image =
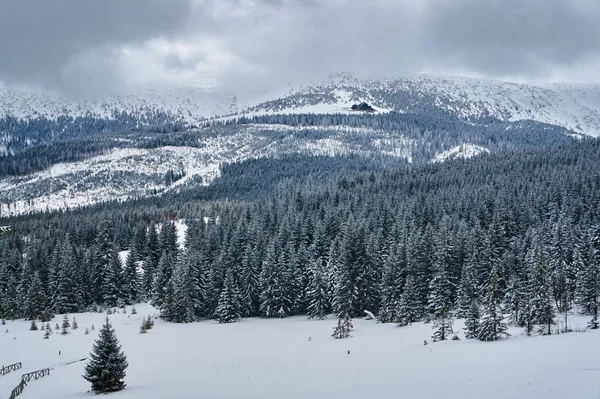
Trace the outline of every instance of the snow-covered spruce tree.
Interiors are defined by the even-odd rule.
[[[378,321],[383,323],[394,322],[398,322],[399,318],[397,314],[401,295],[401,281],[399,259],[397,246],[394,246],[390,254],[386,259],[383,266],[382,280],[380,284],[381,297],[381,301],[378,314]]]
[[[173,275],[174,263],[173,265],[174,259],[170,256],[163,252],[158,263],[156,276],[153,280],[153,291],[151,303],[154,306],[162,309],[164,304],[167,286]]]
[[[600,228],[590,234],[586,248],[587,256],[583,257],[579,251],[576,252],[577,261],[580,265],[580,273],[577,290],[577,301],[583,312],[592,316],[588,325],[590,329],[596,329],[599,327],[598,318],[598,311],[600,299]],[[595,237],[597,240],[598,249],[596,246]]]
[[[126,260],[124,270],[123,268],[122,295],[125,305],[131,305],[140,302],[143,290],[141,277],[137,270],[138,256],[134,241],[130,245],[131,250]]]
[[[239,296],[239,290],[235,281],[232,271],[228,269],[224,282],[223,288],[222,288],[217,307],[215,311],[215,315],[220,323],[230,323],[238,321],[241,317],[241,306]]]
[[[456,317],[461,318],[467,318],[467,316],[472,309],[472,305],[473,301],[477,301],[479,294],[476,272],[476,265],[478,261],[476,252],[473,252],[465,261],[462,269],[460,281],[457,292],[457,308]]]
[[[524,327],[526,322],[524,315],[524,311],[526,306],[527,296],[525,290],[526,283],[518,276],[514,275],[510,277],[507,285],[503,301],[506,309],[509,313],[508,322],[512,325]]]
[[[434,274],[430,284],[429,291],[428,306],[429,314],[433,321],[434,334],[431,336],[434,342],[448,339],[448,335],[452,332],[452,326],[453,322],[452,315],[452,284],[449,278],[444,259],[444,248],[439,248],[434,255]]]
[[[550,277],[548,271],[548,256],[543,243],[538,234],[535,231],[532,236],[532,241],[530,250],[528,251],[526,260],[529,268],[528,295],[527,317],[528,319],[528,332],[531,332],[531,324],[535,324],[540,325],[540,332],[547,335],[551,334],[551,327],[554,323],[554,310],[551,300]]]
[[[41,317],[47,306],[47,298],[41,281],[38,272],[35,272],[33,277],[26,297],[25,308],[25,313],[26,318],[33,320],[39,317]]]
[[[174,275],[175,285],[174,302],[169,321],[180,323],[188,323],[196,321],[202,312],[200,300],[201,296],[201,291],[198,279],[198,272],[195,263],[188,252],[179,258],[178,265]]]
[[[310,269],[309,271],[310,275],[308,285],[306,291],[306,298],[308,302],[307,311],[307,315],[309,319],[325,319],[327,311],[329,307],[327,291],[327,282],[321,267],[321,261],[312,257],[310,264]]]
[[[122,299],[121,297],[122,293],[122,275],[123,267],[118,250],[115,246],[111,253],[108,267],[104,276],[104,282],[102,288],[104,304],[109,307],[113,307],[118,306]]]
[[[475,298],[473,298],[470,306],[464,314],[465,322],[465,337],[468,339],[473,339],[478,338],[479,334],[481,313],[480,315],[480,306],[478,300]]]
[[[260,275],[260,284],[261,288],[260,303],[260,312],[265,317],[285,317],[291,312],[291,301],[285,288],[285,274],[282,269],[283,266],[280,264],[275,242],[268,245],[265,259],[263,262],[263,268]]]
[[[420,309],[422,308],[419,298],[419,289],[416,282],[416,278],[413,274],[409,274],[406,279],[404,290],[401,295],[396,313],[396,320],[399,326],[404,326],[412,324],[414,322],[418,321],[421,316],[422,312]]]
[[[496,267],[494,266],[491,272],[484,299],[484,314],[477,332],[477,338],[482,341],[494,341],[503,336],[508,336],[507,328],[500,306],[502,295],[498,273]]]
[[[333,332],[332,337],[339,339],[350,337],[350,333],[353,327],[351,320],[348,316],[338,319],[338,323]]]
[[[126,356],[122,350],[114,330],[108,318],[99,333],[99,338],[94,344],[92,351],[90,355],[90,360],[85,369],[84,379],[92,384],[92,390],[96,393],[108,393],[123,390],[126,385],[124,381],[128,364]]]

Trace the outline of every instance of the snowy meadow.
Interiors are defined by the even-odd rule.
[[[454,322],[454,331],[462,339],[431,343],[432,325],[418,322],[405,327],[379,323],[373,320],[355,319],[351,338],[337,340],[330,337],[337,320],[333,315],[323,321],[309,320],[301,316],[278,319],[248,319],[232,324],[219,324],[213,320],[184,324],[167,323],[157,318],[153,329],[146,334],[139,334],[142,318],[158,313],[148,304],[137,306],[137,314],[117,312],[110,319],[129,361],[125,390],[110,395],[121,399],[134,398],[354,398],[377,397],[400,394],[404,397],[449,398],[597,398],[600,394],[600,348],[598,330],[545,336],[526,336],[521,329],[511,329],[511,337],[491,343],[464,339],[461,319]],[[0,336],[0,362],[5,365],[17,362],[23,362],[23,369],[0,377],[0,398],[6,398],[19,381],[21,374],[47,367],[52,368],[50,375],[28,384],[20,398],[73,398],[94,397],[88,382],[82,378],[86,361],[68,363],[88,356],[106,315],[99,312],[68,315],[76,318],[79,328],[64,335],[55,330],[49,339],[43,339],[44,331],[29,331],[30,321],[7,321]],[[588,319],[572,315],[571,322],[572,329],[584,329]],[[62,315],[57,315],[49,325],[61,324]]]

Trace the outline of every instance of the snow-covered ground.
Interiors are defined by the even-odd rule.
[[[491,152],[487,148],[480,146],[466,143],[461,145],[453,147],[436,155],[431,162],[436,163],[443,162],[450,159],[466,159],[482,154],[488,154]]]
[[[214,321],[204,321],[187,325],[166,323],[158,319],[154,328],[144,335],[138,334],[142,318],[156,311],[148,305],[137,305],[138,315],[117,313],[110,317],[129,361],[125,390],[111,395],[117,398],[276,398],[370,398],[395,396],[426,399],[481,398],[497,399],[542,398],[599,398],[600,391],[600,332],[571,333],[544,337],[526,337],[520,330],[512,329],[513,337],[496,342],[488,343],[463,339],[423,345],[423,340],[430,340],[431,325],[420,323],[400,328],[390,324],[378,324],[373,321],[355,320],[352,338],[336,340],[330,336],[336,321],[333,317],[322,321],[310,321],[301,316],[282,319],[248,319],[231,325],[221,325]],[[88,313],[75,315],[80,328],[63,337],[57,331],[47,340],[42,339],[43,331],[29,331],[29,321],[8,321],[0,333],[0,363],[23,362],[23,370],[0,377],[0,398],[7,397],[24,372],[52,366],[50,375],[28,385],[20,398],[56,399],[94,397],[89,392],[89,383],[82,378],[85,362],[65,363],[88,356],[105,315]],[[573,315],[572,327],[583,327],[587,320]],[[95,328],[88,336],[83,333],[94,324]],[[61,316],[56,316],[51,325],[61,322]]]

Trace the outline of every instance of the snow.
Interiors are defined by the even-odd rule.
[[[191,124],[213,116],[233,113],[238,111],[238,98],[232,93],[213,87],[176,87],[174,88],[147,88],[101,98],[70,98],[52,93],[40,93],[24,90],[0,89],[0,118],[5,115],[9,115],[20,118],[29,118],[44,117],[53,119],[61,115],[69,115],[75,117],[90,114],[100,117],[111,118],[114,110],[125,111],[129,113],[134,113],[158,110],[174,115]]]
[[[201,177],[205,186],[219,176],[223,164],[237,162],[253,158],[274,157],[298,153],[310,155],[335,155],[354,154],[367,156],[380,153],[388,156],[410,158],[413,141],[397,133],[363,127],[335,126],[317,128],[328,137],[321,139],[305,139],[294,137],[293,132],[316,128],[258,124],[240,127],[235,133],[209,137],[198,135],[202,147],[170,146],[149,149],[137,148],[117,148],[77,162],[55,164],[46,170],[21,177],[7,177],[0,180],[0,215],[4,216],[58,209],[69,209],[104,201],[114,200],[123,201],[131,198],[154,195],[177,189],[186,184],[195,184],[194,177]],[[168,170],[185,172],[184,177],[167,186],[163,177]],[[364,146],[362,138],[367,135],[372,139],[371,146]],[[273,132],[281,132],[287,134],[282,138],[274,138]],[[352,140],[353,136],[361,140]]]
[[[337,321],[332,317],[322,321],[307,320],[301,316],[282,319],[248,319],[227,326],[210,321],[187,324],[172,324],[157,320],[154,328],[144,335],[138,334],[142,318],[156,311],[146,304],[137,306],[138,315],[116,313],[110,317],[129,361],[125,390],[111,395],[117,398],[257,398],[352,398],[388,397],[393,392],[402,392],[402,397],[430,399],[477,398],[501,399],[538,398],[591,398],[600,395],[600,332],[573,333],[541,337],[529,337],[512,328],[512,337],[497,342],[487,343],[465,339],[423,345],[423,340],[430,340],[431,324],[418,323],[402,328],[360,319],[355,320],[351,339],[334,340],[330,335]],[[85,362],[65,363],[88,356],[104,318],[104,314],[89,313],[76,315],[80,327],[65,337],[55,333],[47,340],[42,339],[43,331],[28,331],[29,323],[25,321],[7,321],[8,333],[0,333],[0,350],[3,364],[23,362],[23,370],[0,377],[0,397],[7,397],[11,389],[19,382],[20,374],[49,366],[54,367],[49,376],[29,383],[21,397],[53,399],[89,397],[89,383],[82,378]],[[573,326],[584,323],[587,319],[572,315]],[[87,336],[83,332],[93,324],[97,328]],[[59,314],[50,325],[62,320]]]
[[[443,162],[449,159],[458,159],[456,158],[466,159],[482,154],[486,154],[490,153],[489,149],[481,146],[466,143],[458,146],[453,147],[436,155],[434,159],[432,159],[431,163],[436,163]]]

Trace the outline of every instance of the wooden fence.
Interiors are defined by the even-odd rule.
[[[50,370],[49,368],[45,368],[45,369],[38,370],[30,373],[24,374],[23,373],[22,380],[26,382],[28,382],[32,380],[30,379],[34,379],[36,380],[50,374]]]
[[[34,379],[36,380],[50,374],[50,368],[46,368],[22,375],[21,382],[12,391],[8,399],[14,399],[22,393],[27,383]]]
[[[2,368],[0,370],[0,375],[4,375],[7,374],[12,371],[17,371],[15,370],[21,369],[22,365],[20,361],[19,363],[12,364],[7,366],[2,366]]]
[[[21,380],[21,381],[17,387],[13,389],[9,398],[10,399],[14,399],[23,392],[24,388],[27,384],[26,385],[25,381]]]

